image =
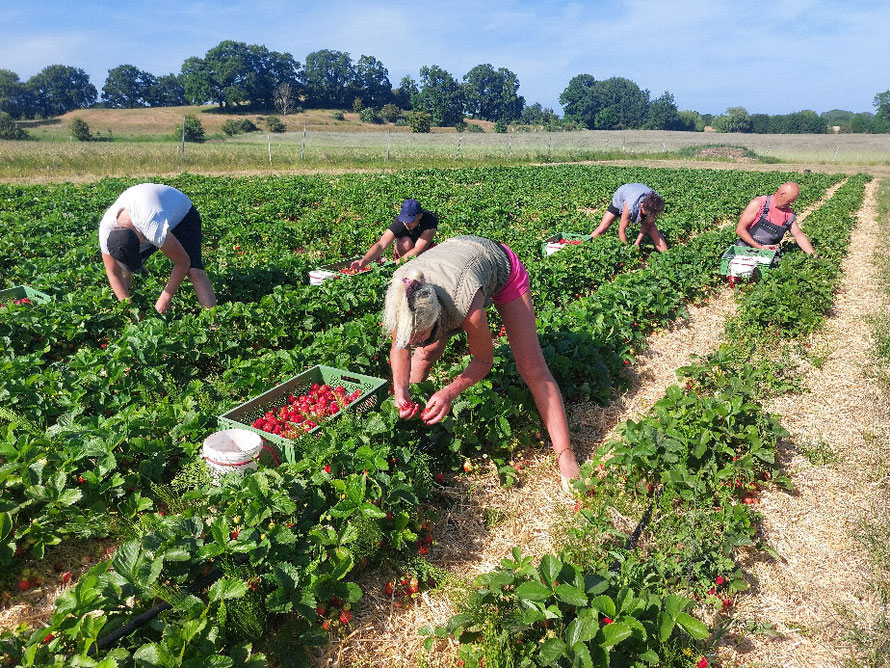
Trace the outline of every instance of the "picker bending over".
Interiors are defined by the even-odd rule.
[[[649,235],[659,253],[668,250],[667,243],[655,224],[656,218],[664,209],[664,200],[658,193],[642,183],[623,184],[614,194],[612,200],[599,225],[590,236],[595,238],[604,233],[616,219],[620,217],[618,232],[621,241],[627,243],[626,229],[631,224],[640,226],[639,233],[634,243],[638,248],[644,236]]]
[[[390,357],[393,374],[394,396],[402,419],[412,419],[419,409],[411,401],[409,383],[422,382],[428,375],[432,364],[442,355],[449,337],[461,329],[467,333],[471,361],[457,377],[430,398],[422,415],[427,424],[437,423],[447,415],[456,397],[488,374],[492,367],[494,351],[485,306],[493,302],[502,319],[519,373],[529,387],[557,457],[557,464],[564,479],[576,478],[579,468],[571,447],[562,395],[541,353],[527,271],[512,251],[502,244],[478,236],[459,236],[446,241],[396,271],[386,296],[384,323],[393,338]]]
[[[159,249],[174,263],[171,275],[154,306],[161,314],[169,308],[172,298],[187,275],[191,280],[201,305],[208,309],[216,305],[216,296],[205,272],[201,252],[202,235],[200,216],[186,195],[173,187],[145,182],[124,191],[102,217],[99,228],[99,243],[108,280],[117,298],[123,300],[129,298],[133,273],[141,269],[146,258]]]
[[[415,199],[407,199],[403,203],[399,214],[377,242],[375,242],[361,259],[353,262],[350,267],[355,270],[360,270],[369,264],[378,260],[386,249],[395,242],[395,259],[412,257],[420,254],[436,245],[432,240],[435,236],[438,224],[438,218],[432,212],[424,210]]]

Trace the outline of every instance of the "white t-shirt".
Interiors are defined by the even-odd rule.
[[[99,228],[99,237],[100,249],[105,255],[109,253],[107,242],[110,232],[118,227],[117,218],[122,209],[128,209],[133,225],[150,243],[159,248],[164,244],[168,232],[175,227],[187,214],[192,206],[192,201],[184,193],[170,186],[150,183],[143,183],[131,187],[124,191],[102,217]]]

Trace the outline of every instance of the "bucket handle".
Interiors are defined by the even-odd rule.
[[[263,441],[262,449],[270,454],[274,462],[276,467],[280,466],[280,463],[276,453],[272,448],[267,445],[265,441]],[[258,462],[259,456],[255,458],[250,458],[257,462]]]

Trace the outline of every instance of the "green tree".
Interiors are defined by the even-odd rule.
[[[701,114],[693,110],[686,110],[678,112],[688,131],[703,132],[706,124]]]
[[[641,128],[646,120],[649,104],[649,91],[641,89],[631,80],[619,76],[597,82],[591,75],[583,74],[575,76],[559,97],[567,116],[576,119],[584,123],[586,127],[593,129],[618,129]]]
[[[592,129],[595,125],[595,118],[599,110],[594,96],[595,78],[588,74],[579,74],[572,78],[566,88],[560,95],[559,100],[564,110],[566,117],[572,117],[581,121],[587,127]]]
[[[362,55],[355,64],[353,85],[356,93],[367,107],[380,108],[392,101],[393,97],[392,87],[387,70],[380,61],[371,56]]]
[[[714,118],[713,122],[713,126],[716,131],[724,133],[751,133],[753,129],[750,114],[742,107],[733,107],[727,109],[723,115]]]
[[[519,119],[525,104],[524,98],[518,95],[519,82],[517,75],[505,68],[494,69],[491,64],[482,64],[473,68],[464,76],[465,112],[473,118],[495,121],[500,120],[510,121]]]
[[[102,90],[102,100],[110,108],[131,108],[151,106],[152,90],[156,83],[155,77],[150,73],[140,70],[134,66],[125,64],[110,69]]]
[[[824,119],[813,111],[809,110],[804,110],[784,115],[781,122],[781,132],[788,134],[823,134],[828,132],[828,126]]]
[[[11,115],[4,111],[0,111],[0,140],[23,140],[30,139],[30,135],[15,122]]]
[[[885,120],[890,121],[890,90],[889,90],[876,94],[873,102],[876,112],[875,116]]]
[[[33,104],[32,97],[27,90],[24,83],[20,81],[17,73],[6,69],[0,69],[0,111],[7,113],[12,118],[20,118],[34,116],[29,112]]]
[[[319,50],[307,55],[304,67],[304,74],[306,85],[306,104],[311,107],[322,108],[337,108],[346,109],[350,108],[354,93],[355,70],[349,53],[329,50]]]
[[[673,95],[666,90],[662,95],[649,103],[644,124],[644,129],[669,130],[686,130],[688,127],[681,117],[678,109],[675,103]]]
[[[184,123],[177,124],[174,132],[174,136],[177,141],[182,141],[184,129],[184,142],[203,143],[205,140],[205,132],[200,119],[193,115],[186,115]]]
[[[90,83],[89,78],[85,71],[79,68],[61,65],[52,65],[47,67],[27,81],[26,87],[34,96],[37,113],[45,117],[60,115],[72,110],[85,108],[93,105],[97,98],[96,88]]]
[[[529,106],[525,106],[520,116],[520,122],[527,125],[549,125],[559,119],[553,109],[542,107],[541,103],[537,102]]]
[[[408,113],[408,123],[413,133],[428,133],[431,131],[430,116],[427,112],[420,110],[414,110]]]
[[[149,106],[156,107],[183,106],[187,104],[185,89],[181,80],[177,75],[171,73],[156,78],[154,83],[149,92],[148,102]]]
[[[277,133],[282,133],[286,131],[286,125],[277,115],[271,115],[267,116],[265,120],[267,128],[270,132]]]
[[[419,89],[416,83],[410,75],[406,75],[401,79],[399,88],[394,91],[393,98],[393,103],[402,109],[409,110],[413,108],[413,102],[419,93]]]
[[[429,114],[433,124],[437,126],[453,126],[462,121],[465,102],[465,96],[462,87],[448,72],[436,65],[431,66],[423,66],[420,70],[420,90],[412,101],[413,108],[425,111]]]
[[[87,142],[92,140],[93,138],[91,131],[87,122],[80,118],[72,118],[70,125],[72,135],[77,141]]]
[[[401,115],[401,110],[394,104],[390,103],[385,105],[384,105],[379,113],[381,119],[388,123],[394,123]]]
[[[187,98],[195,105],[211,101],[228,108],[246,104],[262,108],[272,108],[275,102],[275,89],[283,83],[300,86],[299,64],[290,54],[269,51],[265,46],[226,40],[207,51],[204,58],[189,58],[183,63],[182,80]]]

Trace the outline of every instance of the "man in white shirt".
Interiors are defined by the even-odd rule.
[[[160,184],[144,183],[126,189],[104,214],[99,227],[99,240],[103,261],[110,284],[119,300],[129,299],[133,273],[140,270],[146,258],[159,249],[174,263],[169,279],[155,305],[156,310],[161,314],[168,309],[173,296],[187,275],[194,286],[199,301],[206,309],[216,305],[216,297],[205,271],[201,255],[202,232],[200,216],[187,195],[172,187]]]

